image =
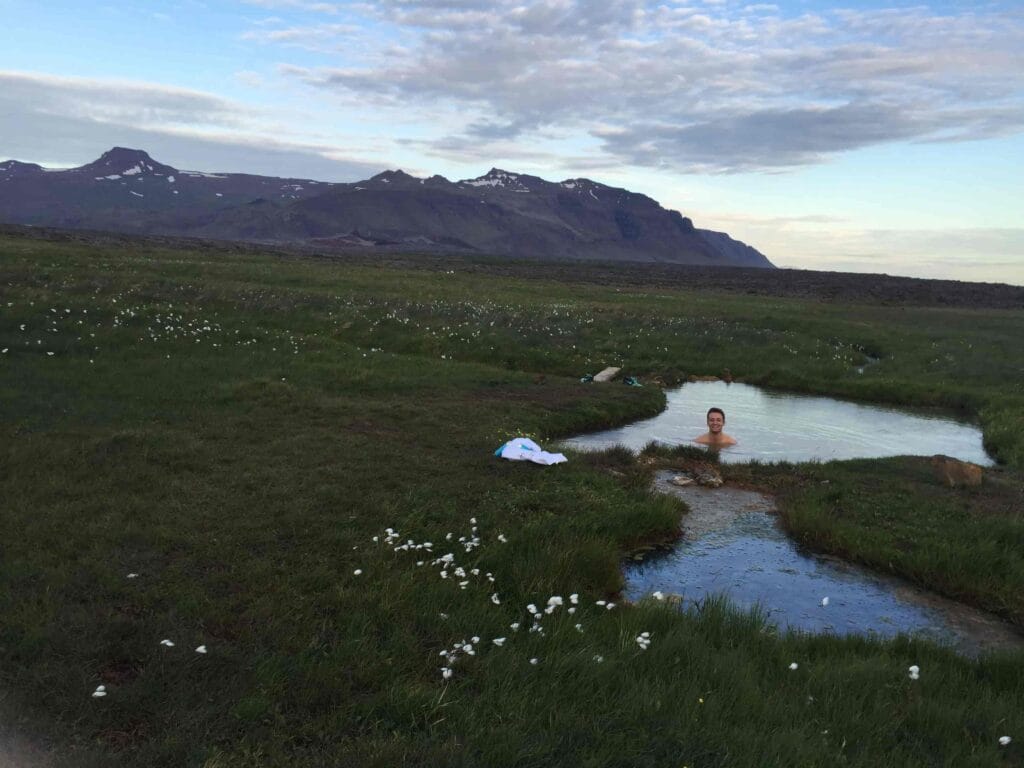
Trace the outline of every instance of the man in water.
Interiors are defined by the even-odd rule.
[[[715,448],[735,445],[737,441],[723,432],[725,421],[725,415],[723,410],[717,407],[713,407],[708,410],[706,419],[709,431],[695,439],[695,443],[716,447]]]

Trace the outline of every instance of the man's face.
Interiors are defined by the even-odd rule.
[[[709,430],[712,434],[717,434],[721,433],[725,422],[723,415],[719,413],[716,412],[708,414],[707,418],[707,422]]]

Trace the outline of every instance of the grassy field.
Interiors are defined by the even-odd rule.
[[[771,766],[983,766],[1024,764],[1024,654],[967,660],[922,642],[788,636],[716,602],[687,615],[655,600],[615,606],[623,552],[675,536],[682,508],[647,491],[649,468],[613,452],[547,468],[498,461],[491,452],[507,438],[523,433],[544,441],[657,413],[665,399],[652,380],[730,371],[748,382],[878,401],[946,406],[979,415],[988,447],[1005,465],[997,490],[944,492],[914,462],[898,460],[784,468],[729,468],[741,480],[779,488],[790,530],[812,545],[904,573],[925,583],[1021,620],[1021,470],[1024,466],[1024,311],[861,305],[500,277],[448,268],[430,272],[223,252],[100,247],[9,238],[0,240],[0,710],[20,733],[53,749],[54,763],[72,766]],[[646,378],[645,388],[581,385],[577,378],[609,364]]]

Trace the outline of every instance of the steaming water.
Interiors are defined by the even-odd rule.
[[[763,461],[801,461],[943,454],[986,466],[993,463],[982,447],[982,434],[977,427],[944,414],[848,402],[824,397],[771,392],[751,385],[719,382],[694,382],[667,393],[667,408],[658,416],[619,428],[576,437],[562,442],[567,447],[594,450],[621,444],[637,452],[651,440],[673,445],[690,442],[706,430],[706,411],[713,405],[723,409],[728,416],[725,431],[739,441],[736,446],[722,450],[719,458],[724,462]]]

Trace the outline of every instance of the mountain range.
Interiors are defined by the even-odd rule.
[[[357,183],[334,183],[234,173],[183,171],[153,160],[145,151],[115,147],[93,162],[77,168],[57,170],[14,160],[0,162],[0,222],[29,225],[153,235],[170,235],[273,244],[300,244],[327,251],[372,250],[475,253],[524,258],[657,262],[711,266],[773,267],[764,254],[724,233],[695,228],[691,220],[643,195],[581,178],[557,182],[497,169],[477,178],[452,182],[440,175],[420,179],[396,169]]]

